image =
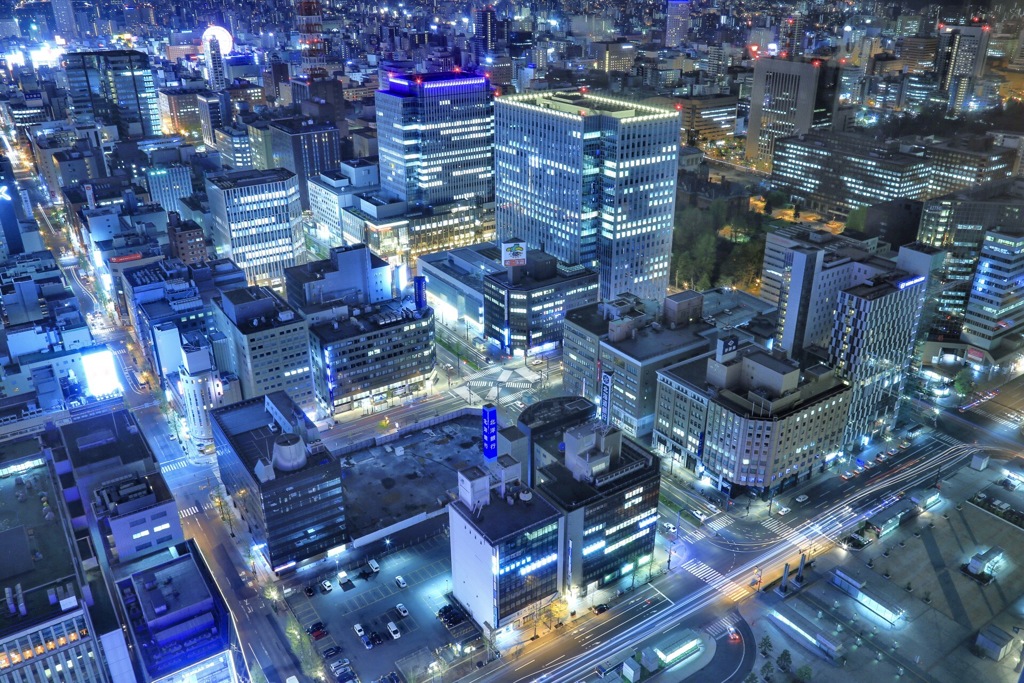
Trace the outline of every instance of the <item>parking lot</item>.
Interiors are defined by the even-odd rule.
[[[358,575],[349,572],[345,586],[340,588],[333,560],[323,563],[323,568],[308,584],[315,590],[311,598],[302,591],[294,591],[286,599],[303,628],[322,621],[329,634],[313,644],[320,653],[331,647],[341,648],[331,659],[348,658],[354,671],[363,682],[373,681],[397,669],[396,662],[418,651],[432,652],[452,642],[452,635],[435,615],[446,602],[445,595],[450,587],[451,565],[447,537],[439,536],[414,547],[378,557],[379,572],[373,573],[367,570]],[[380,643],[368,650],[354,629],[359,623],[367,636],[377,632]],[[331,577],[332,590],[325,594],[318,587],[319,580]],[[394,640],[388,633],[387,622],[394,622],[401,636]],[[396,607],[400,602],[408,610],[408,616],[402,617]],[[401,589],[395,580],[400,575],[408,585]],[[408,676],[398,671],[406,681]]]

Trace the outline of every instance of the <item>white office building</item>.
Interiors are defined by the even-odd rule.
[[[283,283],[284,269],[295,265],[304,248],[299,190],[295,174],[283,168],[230,172],[207,177],[206,185],[213,225],[214,243],[218,257],[230,258],[245,272],[249,285],[277,285]]]
[[[529,248],[540,249],[565,263],[589,266],[599,271],[601,300],[627,291],[643,298],[663,298],[667,288],[671,253],[680,121],[679,113],[628,101],[577,93],[560,92],[505,96],[495,102],[495,191],[496,229],[500,240],[523,239]]]

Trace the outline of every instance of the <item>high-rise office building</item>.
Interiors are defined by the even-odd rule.
[[[64,59],[73,116],[80,122],[100,121],[117,125],[121,138],[157,136],[161,131],[161,120],[153,73],[146,53],[132,50],[101,51],[68,53]]]
[[[161,119],[162,132],[166,135],[179,135],[186,136],[191,141],[196,141],[201,137],[202,129],[198,99],[198,94],[202,91],[194,88],[163,88],[158,91],[158,103]]]
[[[197,95],[197,100],[202,138],[203,143],[208,147],[215,148],[216,144],[215,130],[228,124],[231,113],[231,104],[229,95],[225,91],[201,90]]]
[[[689,0],[667,0],[666,11],[666,20],[664,46],[668,48],[677,48],[685,41],[689,30],[691,5]]]
[[[959,113],[972,92],[974,85],[984,72],[990,33],[989,25],[959,26],[940,26],[936,68],[940,75],[939,88],[949,96],[948,107],[951,112]]]
[[[273,161],[273,167],[280,167],[291,171],[295,174],[299,189],[300,201],[303,209],[309,209],[308,180],[322,171],[336,169],[341,162],[341,131],[332,123],[317,123],[302,117],[274,121],[270,126],[270,142]]]
[[[476,55],[478,59],[484,55],[493,54],[497,46],[499,26],[499,22],[493,5],[476,10],[474,21],[474,35],[472,41]]]
[[[784,59],[797,60],[802,59],[806,51],[806,20],[803,14],[798,13],[786,18],[781,24],[779,30],[779,56]]]
[[[861,136],[842,133],[808,133],[801,135],[777,139],[774,146],[771,176],[773,187],[795,198],[802,207],[832,217],[847,217],[850,211],[900,198],[921,199],[928,196],[933,165],[922,156],[901,152],[897,143],[881,142]]]
[[[544,93],[501,97],[495,104],[496,225],[500,240],[523,239],[529,248],[541,249],[565,263],[592,266],[599,271],[601,300],[629,291],[643,298],[663,298],[667,287],[673,225],[680,122],[679,113],[624,100],[573,93]]]
[[[78,37],[78,33],[73,2],[72,0],[52,0],[51,4],[55,22],[55,34],[68,41]]]
[[[907,73],[920,74],[934,70],[938,51],[938,41],[937,37],[921,36],[905,36],[897,43],[897,55],[902,61]]]
[[[214,91],[222,90],[227,84],[224,61],[220,43],[215,36],[211,35],[204,40],[204,54],[207,76],[207,82],[210,89]]]
[[[263,171],[256,170],[228,172],[207,177],[206,189],[210,205],[214,243],[218,256],[229,258],[244,270],[250,284],[279,284],[283,281],[284,269],[295,265],[304,248],[301,225],[301,209],[298,184],[294,173],[282,167]]]
[[[190,196],[193,192],[192,183],[191,167],[180,163],[158,164],[146,168],[144,172],[151,202],[158,204],[166,211],[178,211],[178,199]]]
[[[991,353],[1006,341],[1015,349],[1020,347],[1019,336],[1024,326],[1024,239],[1024,224],[1019,223],[995,228],[986,232],[981,245],[980,256],[967,304],[962,337],[964,341],[997,357],[1004,354]]]
[[[375,92],[381,187],[383,191],[411,205],[439,207],[455,203],[487,203],[493,201],[494,188],[493,161],[494,110],[488,79],[481,75],[454,73],[433,73],[390,78],[386,87]]]
[[[240,379],[243,399],[257,398],[280,391],[286,392],[290,399],[306,410],[313,406],[313,394],[308,353],[309,349],[308,322],[268,287],[246,287],[223,292],[222,296],[214,300],[214,319],[217,330],[227,338],[227,354],[216,358],[219,371],[232,373]]]
[[[808,132],[812,129],[830,124],[834,101],[834,89],[828,88],[831,69],[819,61],[791,61],[780,59],[758,59],[755,64],[746,148],[746,158],[764,165],[770,165],[774,151],[775,140]]]
[[[1000,227],[1010,227],[1024,224],[1024,179],[1006,179],[964,189],[928,200],[923,208],[918,237],[922,243],[949,252],[949,257],[944,265],[943,278],[951,283],[958,280],[963,285],[959,287],[946,287],[938,294],[937,311],[957,318],[964,318],[970,295],[969,289],[975,278],[986,234]],[[991,319],[998,322],[1004,317],[992,315]]]
[[[905,383],[912,358],[931,272],[941,261],[943,253],[922,245],[901,248],[897,261],[887,270],[868,270],[858,274],[858,282],[839,291],[835,302],[833,326],[828,346],[828,360],[838,376],[850,383],[849,413],[843,441],[846,446],[864,446],[893,427],[899,411]]]

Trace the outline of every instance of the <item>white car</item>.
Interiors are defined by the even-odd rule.
[[[357,636],[362,637],[366,634],[365,633],[363,627],[359,623],[353,624],[353,628]]]
[[[402,602],[396,605],[396,609],[400,615],[400,616],[405,617],[409,616],[409,612]]]
[[[788,514],[791,510],[789,507],[784,506],[780,506],[777,511],[777,514],[781,516]]]
[[[801,494],[794,499],[795,503],[802,503],[806,502],[809,498],[809,496],[805,494]]]
[[[403,589],[407,587],[407,583],[401,575],[395,577],[395,582],[399,588]]]
[[[707,514],[699,510],[693,509],[695,510],[691,510],[691,514],[701,522],[704,522],[708,518]]]
[[[675,524],[668,522],[664,522],[662,526],[666,534],[667,533],[674,533],[678,530]]]

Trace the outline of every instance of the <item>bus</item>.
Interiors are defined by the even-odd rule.
[[[907,437],[912,439],[921,434],[923,430],[923,425],[919,424],[915,424],[907,429]]]
[[[630,657],[634,652],[630,649],[622,651],[598,664],[594,671],[600,678],[613,674],[619,670],[625,660]]]

